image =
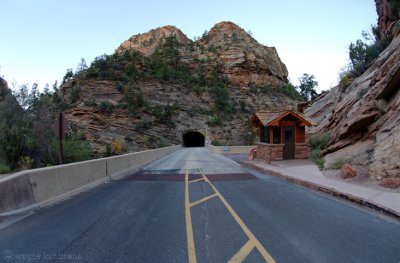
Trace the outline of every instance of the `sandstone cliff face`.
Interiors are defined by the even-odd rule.
[[[378,28],[382,35],[390,39],[394,38],[395,36],[399,34],[400,30],[399,25],[399,16],[400,18],[399,10],[396,10],[400,5],[393,2],[397,1],[385,0],[375,0],[378,17]]]
[[[223,73],[232,81],[241,86],[246,86],[250,83],[263,86],[266,85],[277,87],[284,85],[288,83],[288,72],[286,66],[282,63],[276,50],[274,47],[267,47],[260,44],[246,32],[235,24],[231,22],[222,22],[217,24],[205,35],[200,39],[194,42],[186,37],[187,36],[178,29],[172,26],[166,26],[152,30],[146,33],[133,36],[121,44],[116,50],[117,53],[127,50],[136,50],[147,56],[152,54],[157,46],[164,37],[175,35],[180,43],[185,44],[191,44],[191,49],[181,48],[182,60],[192,66],[197,61],[205,60],[212,62],[210,66],[214,67],[218,65],[222,66]]]
[[[400,145],[400,38],[398,35],[361,77],[356,78],[350,86],[344,89],[339,86],[335,87],[328,93],[321,96],[306,109],[305,114],[319,124],[310,130],[310,134],[327,132],[331,137],[328,147],[324,150],[327,166],[336,160],[342,158],[349,158],[365,174],[376,177],[400,177],[400,161],[399,157]]]
[[[209,48],[217,49],[215,59],[225,66],[223,68],[224,73],[230,79],[240,85],[245,85],[252,82],[258,85],[262,85],[281,86],[288,82],[288,72],[285,65],[281,61],[275,48],[273,47],[267,47],[260,44],[245,31],[233,23],[229,22],[222,22],[215,25],[208,34],[199,40],[199,43]],[[232,43],[229,45],[226,43]]]
[[[102,156],[106,150],[106,145],[122,144],[126,152],[158,147],[167,144],[181,144],[183,132],[191,130],[202,132],[209,141],[217,140],[226,145],[246,145],[254,141],[254,135],[249,128],[248,123],[253,112],[261,110],[274,110],[295,109],[297,102],[280,92],[279,88],[287,84],[287,71],[285,66],[280,60],[275,48],[266,47],[260,44],[242,29],[230,22],[222,22],[213,27],[208,34],[194,42],[189,39],[177,28],[170,26],[162,27],[140,35],[133,36],[118,47],[114,55],[123,55],[125,50],[141,52],[141,57],[134,62],[109,62],[113,64],[104,72],[93,77],[76,76],[61,87],[60,94],[64,101],[70,104],[72,93],[79,89],[79,96],[70,108],[65,111],[67,118],[71,121],[73,128],[83,132],[93,147],[96,156]],[[169,36],[176,36],[180,66],[186,70],[189,80],[185,82],[173,79],[162,80],[153,75],[150,68],[159,64],[149,66],[146,58],[151,58],[157,47]],[[225,75],[231,81],[222,85],[229,94],[229,102],[232,106],[231,113],[218,112],[215,108],[215,101],[212,96],[210,83],[196,84],[201,90],[196,92],[190,78],[211,78],[212,74],[217,74],[216,79],[221,80]],[[134,110],[130,112],[123,106],[126,102],[125,93],[130,86],[137,98],[141,97],[143,103]],[[125,81],[118,72],[118,77],[109,77],[111,71],[121,72],[120,68],[131,69],[134,65],[135,80]],[[107,112],[99,106],[104,102],[111,104],[112,110]],[[269,87],[255,88],[253,84]]]
[[[143,34],[134,35],[127,40],[122,43],[116,50],[117,53],[121,52],[125,50],[135,50],[140,52],[146,56],[152,54],[159,43],[159,41],[163,38],[171,36],[176,36],[179,42],[183,43],[187,43],[192,42],[182,31],[173,26],[166,26],[151,30]]]

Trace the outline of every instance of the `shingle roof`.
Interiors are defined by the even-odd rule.
[[[251,120],[251,124],[258,120],[254,119],[257,118],[260,123],[264,126],[268,126],[269,124],[282,118],[290,114],[296,117],[301,120],[308,126],[314,126],[315,124],[311,121],[309,120],[301,114],[297,112],[295,112],[291,110],[286,110],[288,111],[274,112],[255,112]]]

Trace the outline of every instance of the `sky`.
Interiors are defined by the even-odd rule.
[[[121,43],[133,35],[146,32],[151,29],[166,25],[173,25],[180,29],[191,39],[195,36],[200,36],[218,22],[225,21],[232,21],[247,31],[251,31],[254,38],[263,45],[276,47],[279,55],[288,68],[290,81],[295,85],[299,84],[298,78],[304,73],[312,74],[319,83],[317,91],[327,90],[336,85],[339,71],[348,63],[348,45],[361,37],[361,32],[378,23],[374,0],[287,0],[283,1],[271,0],[248,0],[244,1],[224,0],[170,0],[166,1],[104,0],[1,0],[0,33],[0,75],[6,79],[11,88],[13,82],[18,85],[38,83],[41,90],[47,82],[51,86],[57,79],[59,84],[69,67],[75,70],[83,57],[89,65],[95,57],[104,54],[112,54]]]

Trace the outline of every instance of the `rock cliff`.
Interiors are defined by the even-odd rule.
[[[310,130],[310,134],[321,133],[330,133],[330,142],[323,152],[328,166],[338,160],[345,158],[350,159],[360,172],[366,176],[381,177],[400,177],[400,161],[399,157],[400,147],[400,39],[397,29],[393,27],[393,23],[398,23],[391,13],[390,1],[377,1],[377,10],[379,15],[378,26],[382,34],[393,37],[391,43],[368,68],[364,74],[357,78],[347,87],[338,86],[318,97],[304,112],[319,125]]]
[[[80,72],[61,86],[59,93],[66,106],[65,114],[72,124],[72,128],[83,132],[92,145],[96,156],[101,156],[107,151],[122,147],[124,151],[134,151],[174,144],[180,144],[184,131],[195,130],[206,135],[209,142],[216,141],[226,145],[243,145],[253,143],[255,135],[248,127],[248,121],[254,111],[294,109],[297,101],[289,96],[287,91],[288,85],[286,66],[280,61],[276,48],[263,46],[242,29],[231,22],[223,22],[215,25],[206,35],[196,41],[189,40],[178,28],[167,26],[155,29],[143,34],[133,36],[121,44],[112,55],[105,55],[97,58],[87,70]]]
[[[213,67],[218,65],[222,66],[223,74],[235,83],[241,86],[245,86],[252,82],[258,85],[268,85],[278,87],[288,83],[288,72],[285,65],[281,61],[275,47],[267,47],[259,43],[244,30],[232,22],[222,22],[217,24],[207,33],[203,34],[202,38],[194,42],[186,37],[182,31],[172,26],[166,26],[152,30],[146,33],[133,36],[124,42],[116,49],[116,53],[120,53],[126,50],[135,50],[147,56],[152,54],[162,39],[171,35],[176,36],[179,43],[183,44],[179,50],[182,56],[181,60],[190,65],[194,65],[197,61],[208,60]],[[189,50],[185,47],[190,46]]]

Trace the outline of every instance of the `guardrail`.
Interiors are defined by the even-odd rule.
[[[0,216],[9,216],[23,212],[52,203],[112,179],[118,179],[147,164],[179,149],[180,145],[168,147],[110,157],[75,163],[22,171],[0,179]]]

